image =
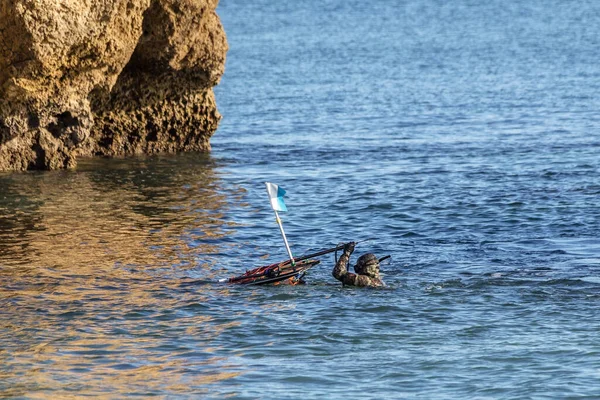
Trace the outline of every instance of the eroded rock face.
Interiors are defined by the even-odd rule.
[[[215,11],[217,0],[0,0],[0,170],[53,169],[75,166],[76,156],[101,155],[114,155],[194,150],[209,151],[209,140],[220,120],[212,89],[223,73],[227,46],[225,35]]]

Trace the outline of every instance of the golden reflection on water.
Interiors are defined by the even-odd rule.
[[[236,193],[223,189],[210,157],[192,159],[187,157],[82,162],[79,171],[12,174],[0,175],[0,397],[57,398],[79,398],[83,395],[112,398],[133,394],[187,393],[190,387],[198,387],[237,376],[240,372],[224,358],[213,355],[220,348],[215,339],[236,322],[218,321],[202,313],[202,305],[210,302],[210,296],[228,297],[227,289],[215,291],[205,284],[187,292],[176,290],[178,279],[187,270],[202,271],[206,279],[215,274],[214,254],[223,251],[221,239],[232,233],[235,226],[225,218],[229,201],[236,201]],[[181,309],[190,304],[191,312]]]
[[[0,230],[0,263],[4,265],[48,266],[54,268],[78,266],[83,267],[105,268],[116,263],[139,265],[166,265],[181,264],[191,268],[197,266],[191,254],[209,254],[217,251],[212,244],[200,243],[190,252],[190,242],[184,238],[190,235],[189,229],[195,228],[197,236],[213,239],[222,238],[226,233],[221,229],[225,224],[223,211],[226,207],[226,196],[219,187],[213,168],[207,165],[185,175],[144,169],[143,165],[136,165],[134,171],[118,171],[107,177],[100,172],[91,170],[37,174],[21,174],[8,181],[4,179],[3,195],[12,194],[16,201],[12,209],[4,205],[0,210],[1,221]]]

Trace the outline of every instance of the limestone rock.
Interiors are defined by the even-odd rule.
[[[227,44],[224,32],[215,11],[217,0],[0,0],[0,170],[51,169],[75,166],[76,156],[103,155],[116,155],[210,149],[209,140],[220,120],[212,89],[219,81],[224,69]]]

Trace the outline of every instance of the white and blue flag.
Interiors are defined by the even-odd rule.
[[[287,208],[284,202],[283,198],[286,192],[285,190],[280,187],[276,184],[268,182],[265,182],[270,199],[271,205],[274,210],[277,211],[287,212]]]

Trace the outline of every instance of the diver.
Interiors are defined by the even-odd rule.
[[[381,287],[385,285],[380,276],[379,269],[379,261],[373,253],[367,253],[359,257],[354,268],[356,274],[348,272],[347,268],[351,254],[354,250],[356,242],[351,242],[344,245],[343,253],[333,269],[332,274],[336,279],[340,281],[345,285],[349,285],[361,287]]]

